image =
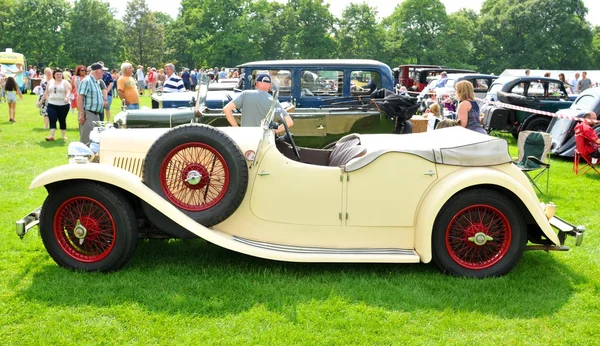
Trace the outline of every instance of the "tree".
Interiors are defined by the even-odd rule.
[[[145,0],[132,0],[127,3],[125,16],[123,17],[124,27],[124,38],[126,56],[129,60],[144,66],[156,65],[163,61],[163,53],[165,49],[164,36],[164,26],[157,22],[154,12],[150,11]]]
[[[371,8],[365,3],[359,5],[351,3],[343,11],[341,20],[339,22],[339,28],[336,33],[336,40],[339,46],[338,53],[338,57],[353,58],[369,58],[378,57],[382,50],[383,44],[384,34],[376,19],[377,12],[375,8]]]
[[[473,11],[464,9],[449,15],[447,29],[442,35],[443,37],[437,49],[439,64],[446,65],[456,68],[460,68],[477,69],[477,64],[474,58],[475,49],[474,44],[478,37],[477,32],[479,28],[477,24],[478,20],[478,15]]]
[[[64,32],[68,30],[68,23],[64,20],[70,16],[70,4],[65,0],[21,0],[15,2],[13,14],[8,23],[3,24],[11,28],[5,32],[5,41],[11,45],[15,52],[23,53],[31,64],[42,63],[48,66],[65,66],[69,61],[64,49]]]
[[[483,5],[481,12],[480,27],[480,38],[476,42],[476,55],[481,63],[480,68],[498,73],[507,68],[558,69],[579,69],[591,64],[590,58],[592,42],[592,36],[591,29],[585,19],[587,9],[581,0],[487,0]]]
[[[328,5],[323,4],[323,0],[289,0],[283,11],[281,17],[283,23],[285,23],[285,31],[282,29],[282,50],[284,58],[329,58],[336,56],[336,46],[332,36],[334,28],[334,19],[332,15],[329,11]]]
[[[118,66],[123,53],[116,49],[107,49],[107,47],[120,47],[119,41],[120,35],[117,35],[118,25],[118,21],[114,19],[114,10],[109,7],[108,3],[98,0],[79,0],[74,2],[72,14],[69,18],[70,26],[70,30],[65,34],[67,45],[66,51],[70,58],[71,65],[77,65],[81,64],[88,65],[97,61],[104,61],[106,66]]]
[[[385,45],[389,55],[396,57],[394,62],[401,63],[434,64],[438,64],[441,58],[440,53],[437,48],[444,43],[443,42],[448,23],[448,19],[444,5],[438,0],[406,0],[396,7],[391,16],[384,19],[383,23],[387,31]]]

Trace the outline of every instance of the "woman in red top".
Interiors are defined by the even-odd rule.
[[[152,68],[148,67],[147,79],[148,83],[148,88],[152,94],[153,92],[154,94],[156,85],[157,75],[156,68]]]
[[[73,97],[71,101],[71,108],[73,109],[77,109],[77,101],[76,103],[77,96],[77,92],[79,85],[80,82],[85,78],[86,74],[86,68],[84,65],[80,65],[76,67],[75,73],[71,78],[71,85],[72,93]]]

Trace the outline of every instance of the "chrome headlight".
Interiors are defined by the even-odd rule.
[[[71,142],[68,147],[68,151],[69,163],[86,163],[91,162],[95,158],[95,154],[89,147],[84,144],[80,142]]]

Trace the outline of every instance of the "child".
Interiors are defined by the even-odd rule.
[[[15,115],[16,109],[17,95],[19,95],[20,99],[23,100],[23,97],[19,87],[13,77],[8,77],[6,81],[5,87],[6,97],[9,108],[9,112],[10,122],[15,122]]]
[[[435,128],[436,130],[439,129],[456,126],[459,126],[460,124],[460,120],[445,119],[441,121],[440,121]]]
[[[442,118],[439,104],[437,103],[432,103],[427,110],[424,115],[425,118],[428,118],[428,131],[434,130],[439,122],[443,119]]]

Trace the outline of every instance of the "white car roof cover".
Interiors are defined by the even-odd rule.
[[[360,135],[361,144],[367,148],[367,154],[362,157],[351,160],[344,166],[345,171],[353,171],[365,166],[383,154],[391,152],[397,152],[414,154],[434,163],[459,166],[489,166],[512,162],[508,149],[508,144],[506,140],[468,130],[458,126],[421,133],[397,135],[393,134]]]

